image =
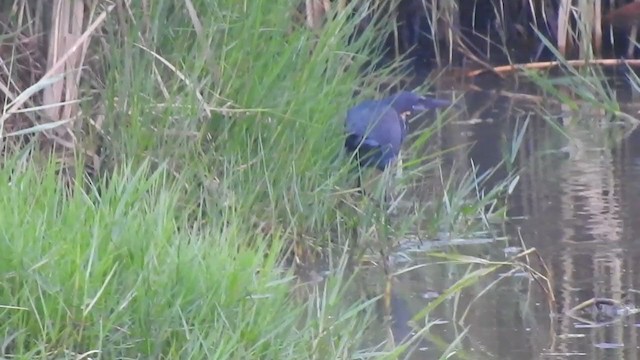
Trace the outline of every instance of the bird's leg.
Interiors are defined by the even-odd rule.
[[[385,205],[387,205],[391,204],[392,198],[392,190],[393,192],[392,183],[392,176],[390,171],[388,171],[392,169],[388,169],[386,173],[384,175],[384,179],[382,191],[382,199]]]
[[[393,166],[389,168],[387,173],[385,177],[384,192],[383,196],[384,202],[387,207],[387,213],[393,214],[397,212],[397,208],[402,195],[397,192],[398,190],[396,187],[398,179],[402,177],[403,167],[402,157],[399,155]]]
[[[365,191],[363,186],[362,183],[362,174],[359,170],[357,178],[357,183],[358,193],[363,196],[365,195]]]

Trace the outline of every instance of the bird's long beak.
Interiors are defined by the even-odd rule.
[[[422,100],[412,107],[414,111],[424,111],[435,108],[442,107],[450,106],[452,104],[451,102],[447,100],[428,98],[422,98],[420,99]]]

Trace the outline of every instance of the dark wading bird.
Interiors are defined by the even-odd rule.
[[[355,154],[355,158],[360,167],[374,167],[381,171],[383,171],[396,160],[407,134],[407,121],[409,117],[423,111],[440,107],[452,105],[449,101],[425,97],[421,96],[409,91],[402,91],[381,100],[367,100],[350,109],[347,114],[346,121],[346,128],[347,136],[345,142],[345,149],[350,154]],[[358,176],[358,186],[363,193],[360,176]]]

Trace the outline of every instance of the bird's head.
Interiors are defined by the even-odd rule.
[[[442,107],[451,105],[450,101],[421,96],[409,91],[402,91],[389,97],[390,102],[392,106],[404,119],[407,115],[439,107]]]

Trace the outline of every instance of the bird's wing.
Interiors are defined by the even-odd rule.
[[[373,101],[367,101],[349,110],[347,114],[346,129],[348,134],[357,136],[363,139],[363,143],[372,146],[387,147],[391,147],[394,153],[398,152],[404,138],[404,130],[402,120],[395,110],[387,106],[382,106]]]

